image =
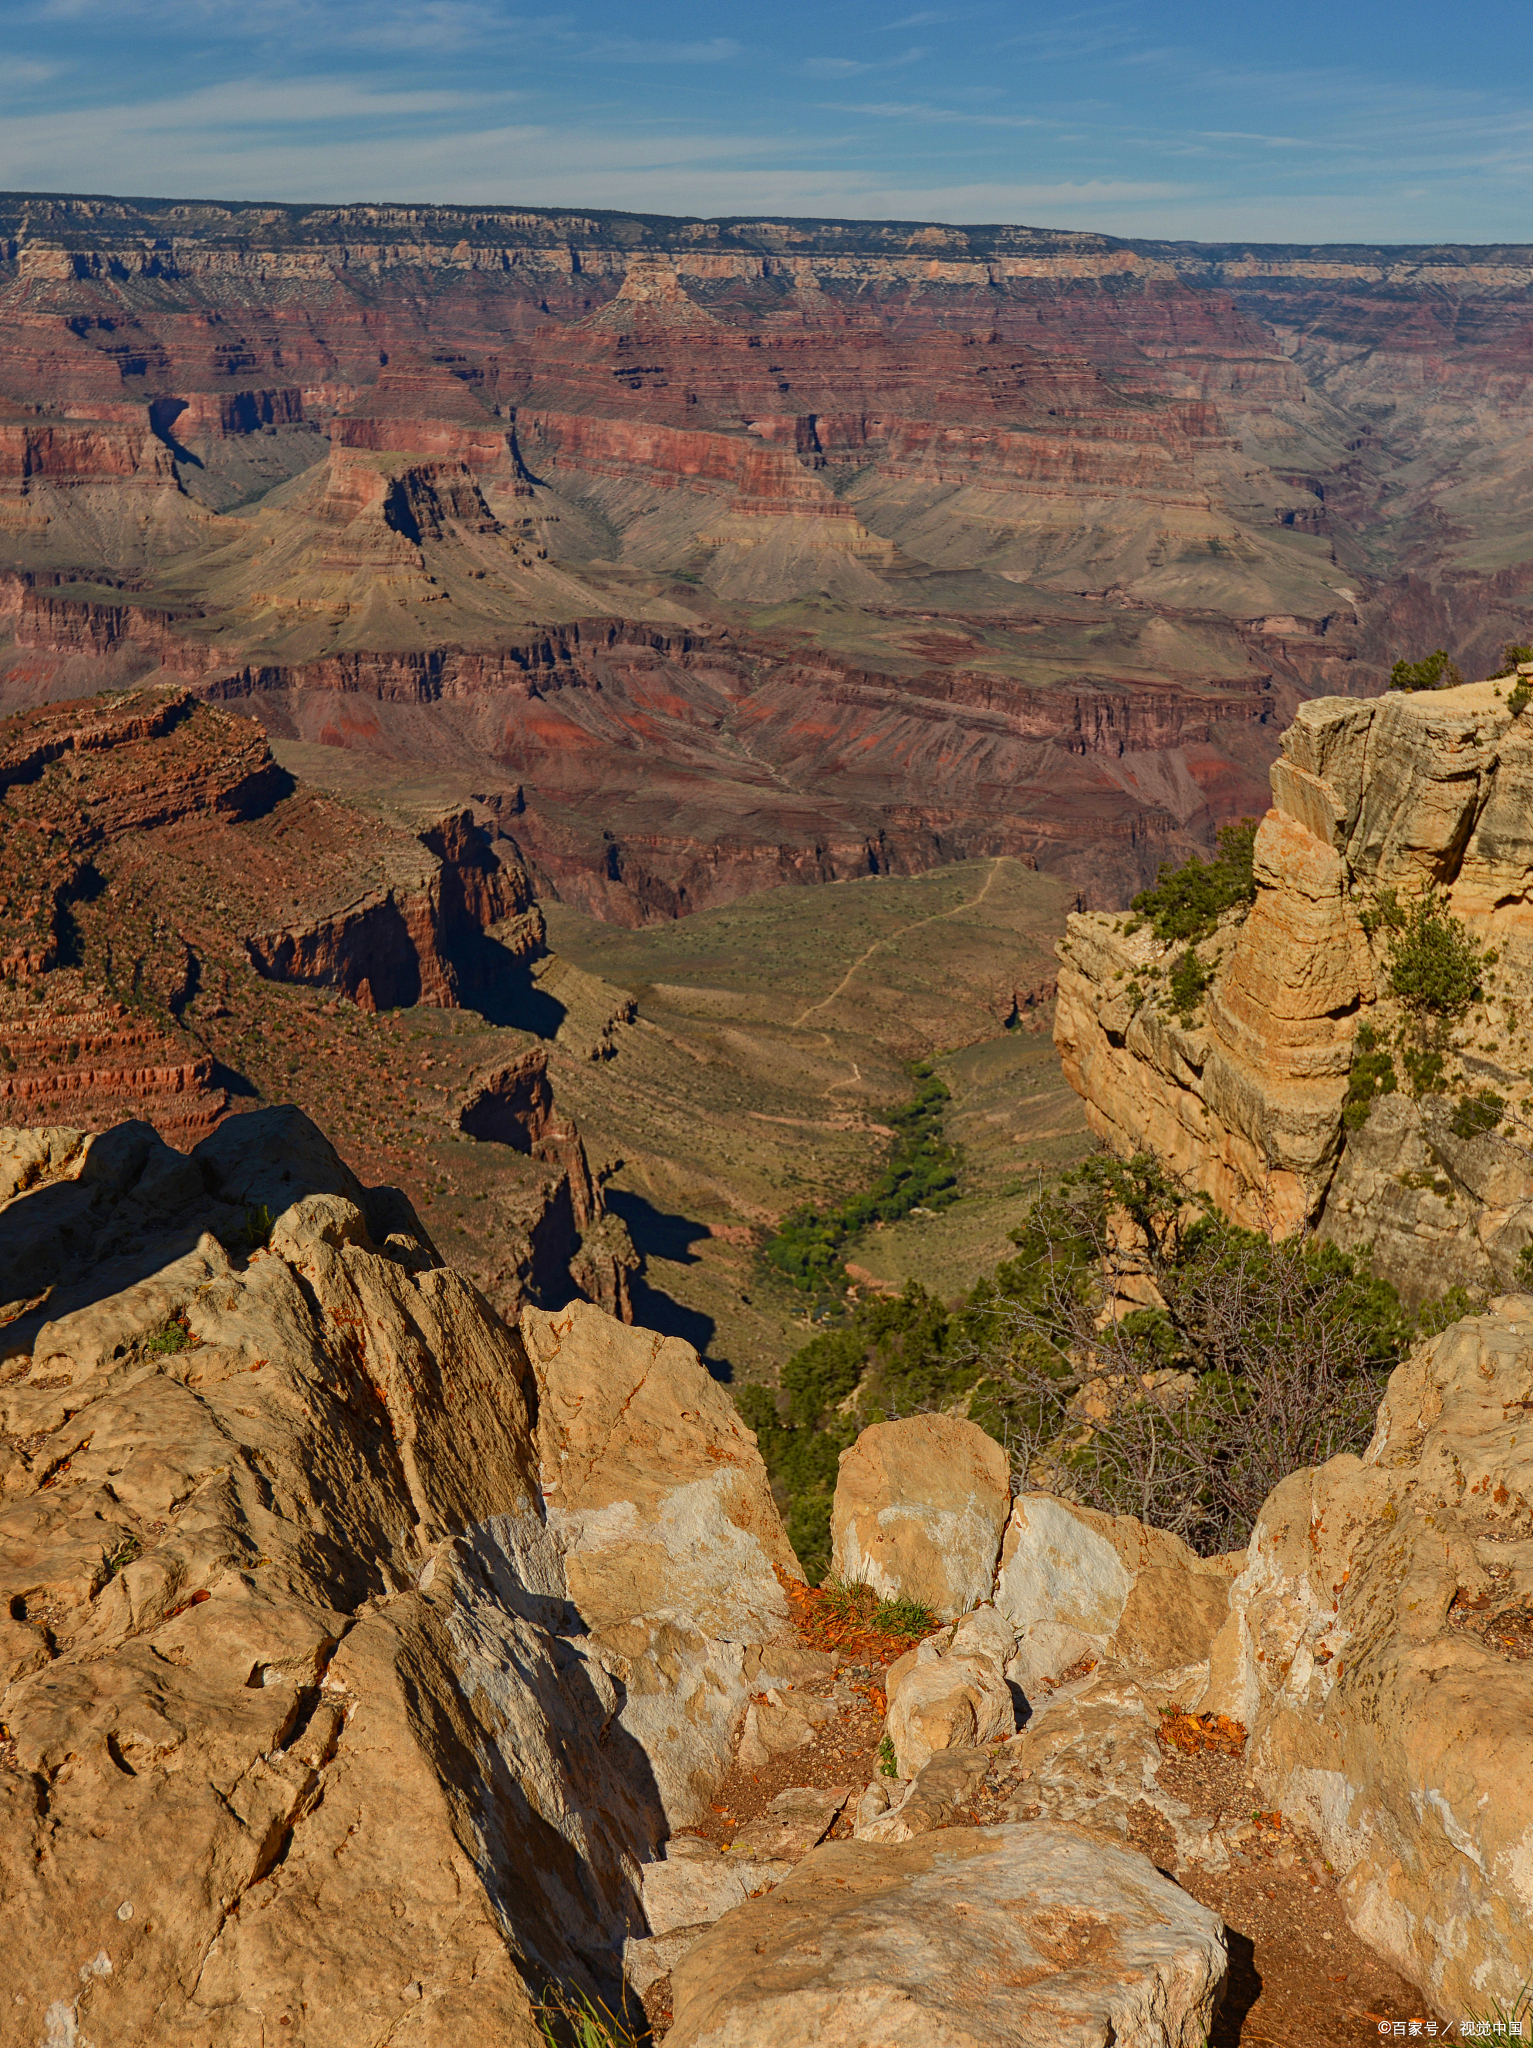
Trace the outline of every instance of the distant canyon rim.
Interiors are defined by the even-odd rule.
[[[414,816],[468,803],[513,839],[539,893],[623,924],[673,917],[767,887],[1008,854],[1063,878],[1082,906],[1110,907],[1239,814],[1262,811],[1277,738],[1305,697],[1376,694],[1393,659],[1442,645],[1473,675],[1533,626],[1533,472],[1525,409],[1533,367],[1533,249],[1158,244],[1018,227],[806,220],[712,220],[522,208],[250,206],[0,194],[0,707],[10,711],[126,686],[172,682],[258,721],[287,770],[344,796],[384,797]]]

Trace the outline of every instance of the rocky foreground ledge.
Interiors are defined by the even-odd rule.
[[[837,1554],[881,1591],[927,1600],[944,1624],[883,1674],[892,1778],[785,1790],[721,1852],[703,1827],[727,1778],[783,1766],[855,1691],[836,1657],[804,1647],[793,1617],[804,1596],[752,1436],[686,1345],[616,1323],[584,1302],[508,1326],[440,1258],[402,1196],[362,1188],[304,1117],[278,1109],[234,1119],[185,1157],[136,1124],[93,1139],[42,1129],[0,1135],[0,1642],[0,2043],[539,2042],[538,2001],[550,1987],[621,2003],[669,1978],[676,2048],[885,2041],[1202,2048],[1227,1974],[1222,1924],[1164,1872],[1240,1854],[1157,1783],[1160,1712],[1223,1713],[1249,1732],[1249,1767],[1343,1869],[1353,1925],[1438,2002],[1487,2010],[1533,1972],[1533,1667],[1505,1649],[1533,1597],[1533,1299],[1511,1298],[1449,1331],[1394,1375],[1370,1452],[1286,1480],[1266,1505],[1249,1553],[1199,1560],[1166,1534],[1031,1493],[1013,1501],[1003,1459],[970,1423],[935,1415],[870,1429],[845,1458],[835,1517]],[[983,1819],[976,1788],[1004,1779],[1018,1795]],[[1163,1829],[1154,1860],[1134,1845],[1136,1813]]]

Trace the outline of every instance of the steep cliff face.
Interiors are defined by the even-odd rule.
[[[448,1076],[419,1044],[435,1030],[464,1065],[527,1060],[528,1029],[559,1012],[532,989],[531,968],[547,951],[526,868],[486,814],[453,811],[417,835],[294,784],[253,722],[176,689],[147,689],[33,712],[0,724],[0,798],[5,824],[0,876],[0,1112],[16,1123],[95,1129],[134,1116],[184,1150],[263,1098],[307,1100],[345,1123],[353,1158],[438,1187],[473,1155],[475,1280],[498,1307],[513,1315],[528,1299],[559,1306],[578,1290],[623,1316],[636,1259],[620,1222],[607,1214],[578,1133],[554,1108],[545,1073],[543,1119],[521,1144],[464,1145],[436,1086]]]
[[[1484,682],[1437,693],[1393,694],[1366,704],[1326,698],[1302,706],[1271,775],[1274,804],[1256,835],[1256,902],[1194,948],[1210,985],[1190,1009],[1171,998],[1169,974],[1185,948],[1161,945],[1143,919],[1077,914],[1063,943],[1056,1041],[1095,1128],[1119,1152],[1153,1151],[1240,1219],[1289,1231],[1311,1223],[1341,1246],[1372,1246],[1381,1269],[1417,1298],[1454,1282],[1484,1289],[1513,1282],[1519,1251],[1533,1239],[1533,1151],[1527,1146],[1530,1030],[1524,998],[1533,970],[1533,835],[1529,828],[1533,727],[1507,707],[1509,685]],[[1429,901],[1461,928],[1467,963],[1462,1001],[1424,1000],[1398,966],[1415,907]]]
[[[458,1008],[474,978],[474,952],[463,945],[493,924],[514,920],[514,930],[502,937],[509,962],[533,959],[542,949],[542,923],[533,905],[529,877],[515,859],[501,857],[467,811],[453,814],[421,835],[415,847],[404,844],[386,865],[391,872],[353,902],[275,931],[247,936],[244,943],[252,965],[267,979],[336,988],[366,1011],[425,1003],[444,1008]]]

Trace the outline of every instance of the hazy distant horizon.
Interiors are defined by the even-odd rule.
[[[0,0],[0,186],[21,190],[299,203],[523,204],[671,213],[1019,223],[1136,238],[1283,243],[1489,244],[1533,240],[1533,33],[1526,9],[1486,0],[1472,23],[1437,7],[1297,0],[1279,14],[1171,0],[1154,12],[1111,4],[1057,12],[989,4],[881,9],[790,0],[772,13],[657,0],[635,36],[632,13],[604,1],[565,13],[518,14],[503,0],[312,0],[235,11],[206,0]]]

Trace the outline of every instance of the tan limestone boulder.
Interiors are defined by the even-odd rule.
[[[1056,2048],[1062,2042],[1133,2048],[1203,2048],[1227,1967],[1220,1920],[1158,1874],[1146,1858],[1056,1826],[1004,1826],[980,1829],[941,1829],[899,1846],[850,1840],[819,1848],[772,1892],[726,1915],[691,1947],[673,1975],[675,2021],[669,2048],[868,2048],[868,2044],[899,2043],[901,2048]]]
[[[781,1581],[803,1576],[783,1530],[754,1436],[688,1344],[618,1322],[579,1300],[559,1312],[524,1310],[520,1326],[536,1383],[538,1457],[551,1533],[559,1548],[568,1596],[624,1693],[623,1725],[648,1753],[670,1825],[687,1826],[702,1818],[740,1738],[752,1689],[766,1693],[776,1676],[770,1645],[795,1655],[789,1606]],[[798,1730],[774,1727],[775,1747],[791,1747]]]
[[[1042,1493],[1019,1495],[1007,1525],[997,1579],[996,1606],[1019,1633],[1009,1674],[1031,1698],[1085,1660],[1119,1663],[1139,1673],[1162,1673],[1206,1663],[1213,1638],[1225,1620],[1230,1582],[1245,1556],[1202,1559],[1176,1536],[1127,1516],[1110,1516]]]
[[[34,1159],[3,1213],[13,1238],[62,1248],[49,1299],[7,1326],[0,1375],[0,1611],[9,1617],[0,1682],[0,1952],[5,1955],[7,2039],[114,2042],[403,2039],[444,2045],[482,2034],[530,2048],[539,2040],[526,1980],[548,1975],[613,1996],[622,1939],[639,1928],[638,1870],[665,1830],[649,1759],[619,1722],[620,1688],[569,1614],[558,1554],[544,1527],[523,1386],[532,1380],[520,1340],[433,1251],[399,1195],[362,1190],[313,1126],[283,1111],[240,1116],[185,1158],[136,1126]],[[261,1206],[270,1242],[252,1244],[246,1208]]]
[[[1516,1654],[1533,1602],[1533,1297],[1511,1296],[1449,1328],[1393,1373],[1369,1452],[1289,1476],[1266,1501],[1218,1639],[1201,1710],[1226,1712],[1250,1729],[1249,1761],[1270,1802],[1313,1828],[1343,1877],[1347,1913],[1358,1933],[1424,1989],[1440,2010],[1465,2011],[1514,1997],[1533,1969],[1533,1663]]]
[[[964,1616],[958,1623],[933,1635],[893,1664],[886,1675],[887,1733],[893,1745],[900,1779],[911,1779],[923,1770],[936,1752],[979,1747],[1015,1730],[1015,1707],[1005,1671],[1015,1643],[1014,1631],[992,1606],[984,1606]]]
[[[679,1833],[668,1842],[663,1860],[646,1865],[642,1874],[642,1903],[651,1934],[626,1940],[622,1959],[627,1980],[641,1996],[680,1961],[703,1931],[727,1912],[777,1885],[824,1837],[845,1803],[851,1788],[844,1787],[789,1787],[772,1798],[765,1812],[744,1827],[730,1844],[722,1848],[696,1836]]]
[[[907,1785],[881,1775],[868,1786],[858,1803],[855,1835],[857,1840],[898,1844],[951,1823],[955,1814],[969,1803],[986,1777],[991,1752],[977,1747],[951,1747],[935,1753]]]
[[[918,1600],[940,1619],[949,1621],[990,1596],[995,1565],[1010,1503],[1009,1465],[1004,1449],[974,1423],[934,1413],[868,1427],[841,1456],[832,1514],[832,1571],[847,1583],[867,1582],[880,1596]]]

